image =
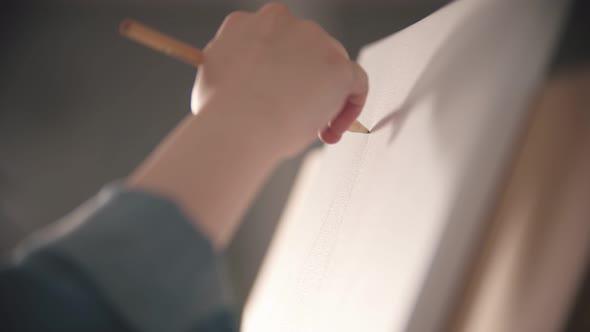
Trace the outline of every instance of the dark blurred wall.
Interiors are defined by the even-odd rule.
[[[5,253],[22,237],[41,226],[54,221],[95,193],[105,183],[124,178],[189,110],[190,93],[195,73],[192,68],[118,37],[117,25],[124,17],[132,17],[201,47],[210,39],[225,15],[233,10],[257,8],[263,1],[108,1],[86,1],[32,1],[0,2],[0,173],[0,251]],[[291,1],[291,6],[296,13],[316,20],[339,39],[354,57],[362,45],[386,36],[414,22],[440,6],[443,1],[336,1],[324,2],[310,1]],[[243,301],[252,282],[280,214],[300,161],[297,157],[286,163],[275,173],[246,217],[245,222],[228,252],[228,259],[239,299]]]

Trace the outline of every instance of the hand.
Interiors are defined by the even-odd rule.
[[[192,109],[196,116],[188,116],[157,148],[150,156],[128,179],[128,185],[133,188],[159,193],[174,200],[200,230],[208,237],[215,248],[222,250],[230,241],[244,212],[265,180],[282,160],[299,152],[311,142],[317,132],[326,143],[335,143],[359,114],[367,95],[367,78],[363,70],[349,59],[343,47],[322,30],[317,24],[295,18],[284,5],[268,4],[255,14],[233,13],[225,21],[214,39],[205,50],[205,63],[200,67],[192,98]]]
[[[255,13],[235,12],[227,16],[215,37],[204,50],[205,59],[198,72],[196,83],[193,89],[191,106],[194,113],[200,112],[209,104],[221,104],[226,117],[243,119],[252,131],[261,131],[269,134],[267,139],[274,144],[272,151],[283,157],[289,157],[299,152],[312,142],[317,133],[325,143],[336,143],[359,114],[364,104],[368,90],[368,82],[366,74],[360,66],[351,61],[343,46],[314,22],[296,18],[284,4],[270,3]]]

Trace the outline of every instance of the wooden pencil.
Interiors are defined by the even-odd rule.
[[[119,26],[120,33],[124,36],[139,43],[196,67],[203,62],[203,55],[201,51],[188,44],[162,33],[143,24],[131,19],[124,19]],[[359,133],[369,133],[370,131],[363,125],[359,121],[355,120],[347,131]]]

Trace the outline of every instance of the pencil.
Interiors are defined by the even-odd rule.
[[[174,38],[166,35],[158,31],[131,19],[125,19],[120,23],[119,30],[122,35],[141,44],[175,58],[195,67],[203,62],[203,55],[201,51],[188,44]],[[347,131],[359,133],[369,133],[369,130],[356,119]]]

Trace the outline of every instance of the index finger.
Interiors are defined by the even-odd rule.
[[[356,63],[351,61],[352,81],[349,93],[344,107],[328,125],[324,128],[320,134],[320,138],[326,143],[333,144],[339,141],[342,135],[358,117],[364,107],[369,90],[368,77],[366,73],[362,67]]]

